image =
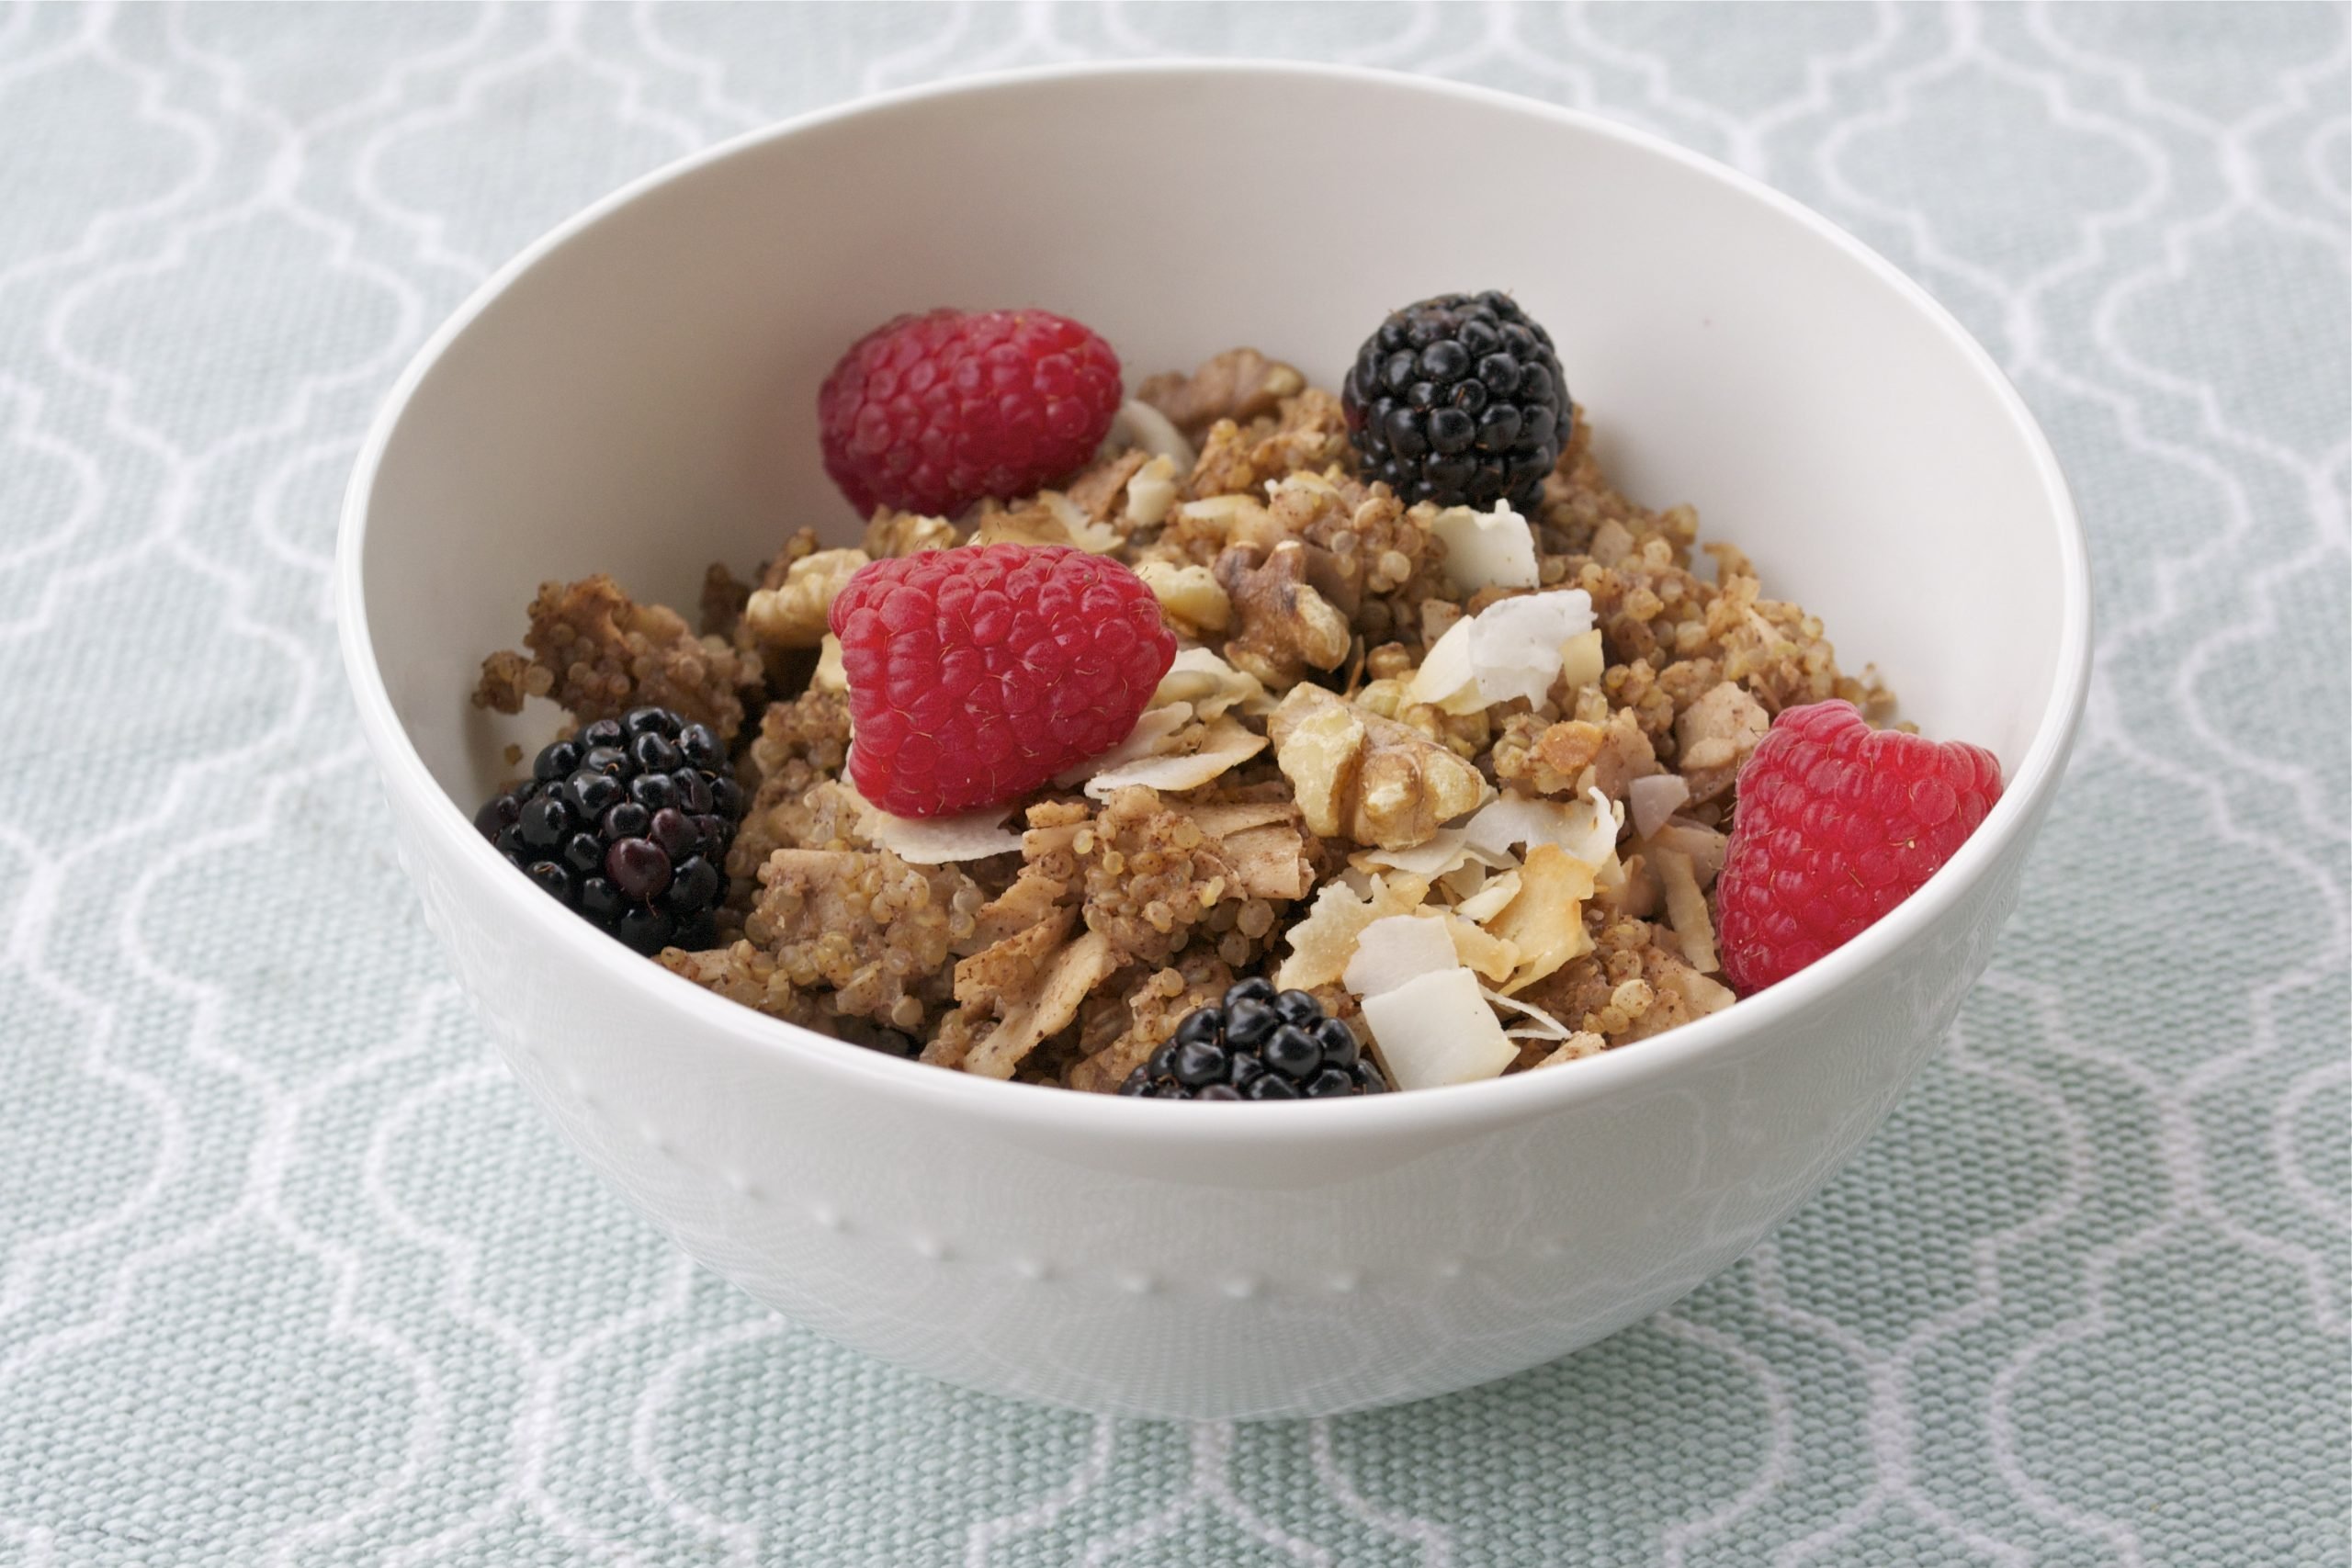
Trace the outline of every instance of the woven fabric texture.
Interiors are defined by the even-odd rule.
[[[0,798],[0,1564],[2318,1564],[2347,1562],[2347,14],[2341,6],[1102,6],[73,8],[0,7],[0,708],[19,748]],[[1841,222],[1927,284],[1993,348],[2056,441],[2091,530],[2102,622],[2086,730],[2002,951],[1948,1046],[1860,1158],[1755,1255],[1668,1313],[1568,1361],[1454,1398],[1329,1422],[1185,1428],[1022,1408],[939,1387],[817,1342],[684,1262],[560,1148],[506,1079],[451,989],[397,867],[337,663],[327,583],[338,496],[368,416],[422,338],[495,265],[553,222],[631,176],[750,126],[888,86],[1020,63],[1180,52],[1349,59],[1491,85],[1640,124],[1761,176]]]

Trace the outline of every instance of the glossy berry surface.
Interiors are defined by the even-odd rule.
[[[493,797],[476,813],[476,826],[507,859],[548,894],[638,951],[650,953],[667,946],[708,947],[717,940],[712,917],[725,892],[724,862],[744,803],[715,733],[666,709],[647,707],[587,725],[571,739],[556,741],[537,753],[530,778]]]
[[[1388,1086],[1346,1021],[1330,1019],[1312,996],[1303,991],[1276,992],[1268,980],[1252,977],[1231,986],[1218,1004],[1195,1010],[1182,1020],[1172,1036],[1126,1078],[1119,1092],[1126,1096],[1182,1100],[1267,1100],[1350,1097],[1385,1091]]]
[[[1735,825],[1717,884],[1717,935],[1725,977],[1743,995],[1764,989],[1819,959],[1880,919],[1949,861],[1998,800],[2002,784],[1998,760],[1981,747],[1869,728],[1852,705],[1833,701],[1783,710],[1738,775]]]
[[[832,601],[829,624],[842,644],[854,738],[848,767],[858,792],[886,811],[909,818],[950,815],[1012,799],[1125,739],[1176,654],[1152,592],[1125,565],[1070,547],[1001,545],[933,551],[875,562],[860,570]]]
[[[1359,455],[1363,479],[1385,480],[1408,505],[1423,501],[1487,509],[1499,500],[1530,515],[1569,434],[1572,407],[1551,337],[1505,294],[1441,295],[1392,313],[1363,345],[1344,382],[1342,400],[1351,441]]]
[[[1081,467],[1102,441],[1121,400],[1121,366],[1106,341],[1081,324],[1041,310],[936,311],[897,318],[857,342],[838,362],[819,391],[820,433],[826,471],[861,514],[880,505],[950,517],[980,499],[1020,497]]]

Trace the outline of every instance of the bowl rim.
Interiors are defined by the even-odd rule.
[[[1005,1129],[1140,1139],[1162,1147],[1229,1145],[1263,1138],[1360,1140],[1386,1134],[1472,1133],[1534,1119],[1662,1081],[1826,1003],[1838,990],[1896,956],[1989,874],[2036,818],[2060,780],[2085,707],[2090,671],[2091,609],[2086,543],[2070,491],[2051,444],[2017,390],[1984,346],[1917,282],[1826,218],[1747,175],[1645,130],[1498,89],[1370,67],[1284,61],[1186,59],[1063,63],[978,73],[858,97],[730,137],[635,178],[558,224],[491,274],[421,345],[381,403],[366,434],[343,500],[334,576],[339,641],[363,730],[391,793],[425,795],[423,829],[449,840],[504,915],[629,987],[689,1026],[850,1089],[922,1100]],[[1950,863],[1875,925],[1797,975],[1726,1010],[1557,1071],[1358,1098],[1327,1105],[1187,1105],[1063,1089],[953,1072],[859,1048],[726,999],[636,954],[569,914],[509,869],[429,771],[391,705],[368,632],[362,570],[370,501],[384,454],[418,388],[452,344],[510,287],[551,254],[651,191],[772,141],[938,99],[981,99],[1102,76],[1302,78],[1464,101],[1552,122],[1675,163],[1781,215],[1860,263],[1927,319],[1974,372],[2024,443],[2059,533],[2061,627],[2052,691],[2027,750],[1994,808]]]

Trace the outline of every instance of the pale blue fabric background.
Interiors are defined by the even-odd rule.
[[[2002,8],[1369,6],[95,10],[0,8],[0,694],[12,747],[0,807],[0,1564],[1089,1563],[2271,1564],[2346,1561],[2346,730],[2347,14],[2332,5]],[[584,201],[690,149],[781,115],[938,75],[1046,61],[1170,52],[1294,54],[1419,69],[1598,109],[1731,161],[1822,209],[1919,277],[1992,345],[2056,440],[2092,532],[2103,618],[2087,730],[2000,956],[1953,1040],[1879,1139],[1773,1242],[1671,1312],[1568,1362],[1451,1400],[1326,1423],[1188,1429],[1018,1408],[933,1386],[814,1342],[684,1264],[553,1143],[455,1000],[396,868],[337,667],[326,585],[337,494],[368,414],[420,338],[496,263]]]

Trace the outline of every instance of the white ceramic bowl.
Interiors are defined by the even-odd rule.
[[[1113,1412],[1184,1417],[1325,1414],[1452,1391],[1556,1358],[1661,1308],[1734,1260],[1808,1197],[1877,1126],[1984,966],[2065,757],[2086,687],[2088,609],[2083,546],[2062,477],[2034,423],[1983,351],[1914,285],[1815,216],[1718,166],[1618,126],[1487,92],[1351,70],[1158,64],[1027,73],[903,94],[797,120],[681,163],[595,206],[502,270],[424,348],[390,398],[356,467],[343,522],[337,584],[348,671],[425,912],[516,1076],[588,1161],[694,1257],[803,1324],[888,1359],[979,1389]],[[1331,385],[1385,310],[1436,291],[1503,286],[1550,327],[1614,476],[1638,498],[1697,502],[1705,532],[1749,550],[1771,590],[1823,615],[1849,661],[1876,660],[1926,729],[1996,749],[2010,780],[2000,806],[1932,884],[1861,938],[1772,992],[1658,1039],[1537,1076],[1346,1102],[1219,1106],[1093,1097],[970,1077],[868,1054],[737,1009],[621,949],[512,873],[468,824],[510,740],[542,743],[557,716],[492,719],[466,700],[482,654],[514,643],[537,582],[607,570],[639,594],[691,607],[707,561],[751,565],[800,524],[849,542],[857,522],[820,470],[814,389],[850,340],[897,311],[937,305],[1046,305],[1101,329],[1136,376],[1250,343]],[[1370,198],[1373,188],[1415,193],[1417,210]]]

